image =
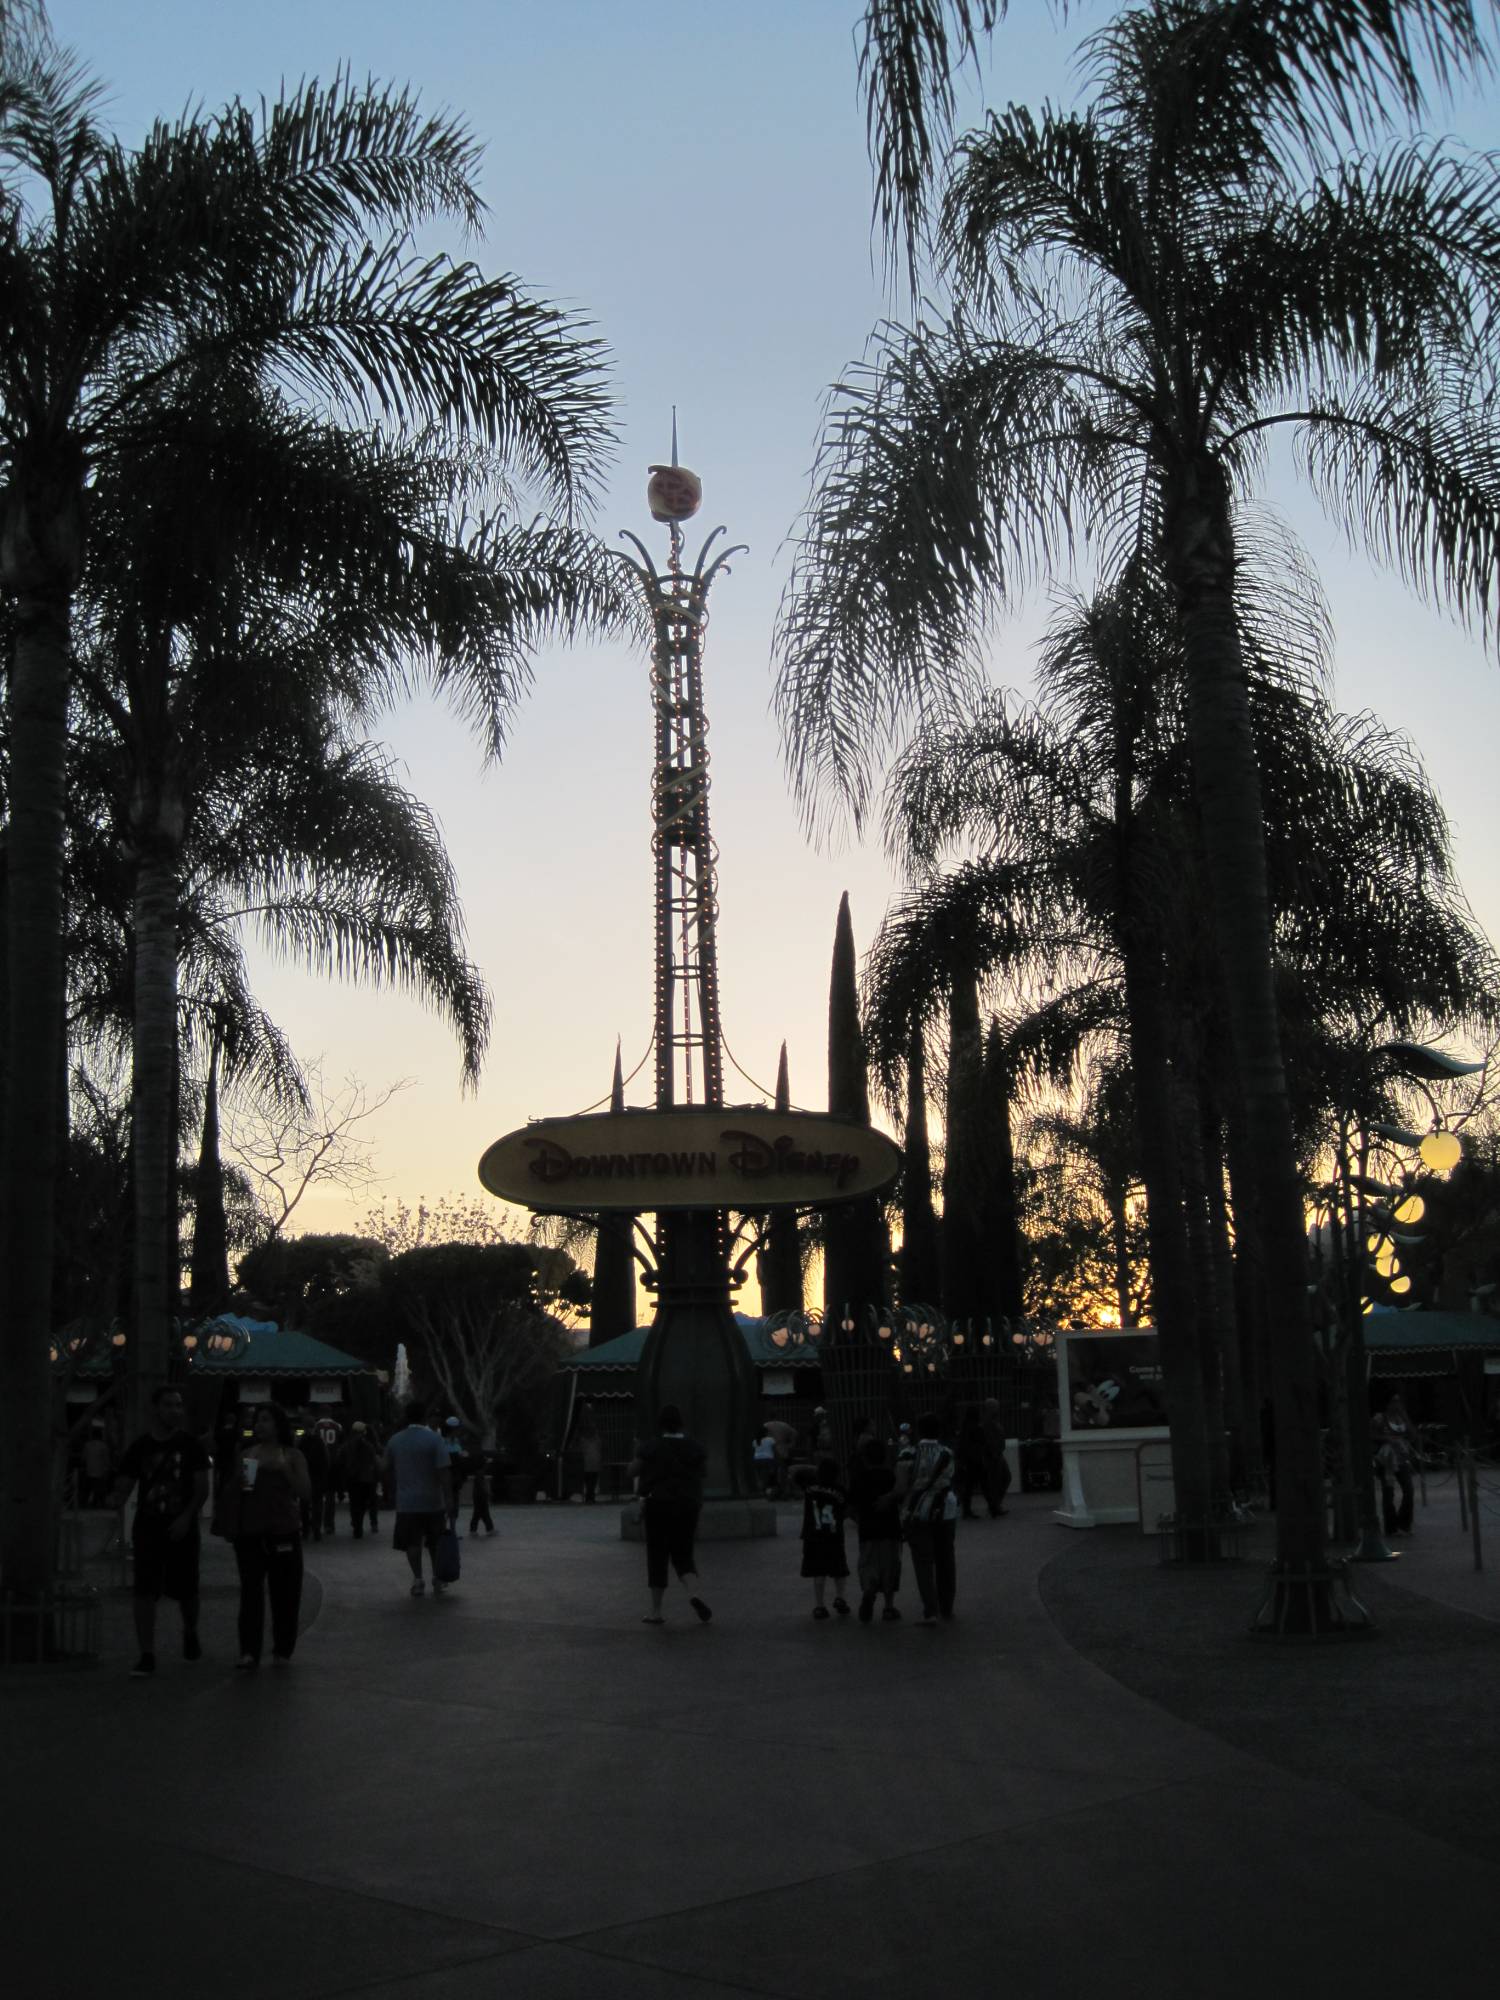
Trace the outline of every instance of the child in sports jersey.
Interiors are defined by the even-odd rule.
[[[826,1621],[831,1616],[824,1600],[829,1581],[834,1585],[833,1609],[841,1616],[847,1616],[850,1608],[841,1591],[849,1573],[844,1543],[844,1526],[847,1510],[847,1499],[836,1460],[825,1456],[818,1461],[815,1477],[804,1489],[801,1575],[812,1580],[814,1597],[813,1618]]]

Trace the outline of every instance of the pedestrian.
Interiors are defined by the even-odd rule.
[[[1409,1535],[1413,1532],[1416,1430],[1401,1396],[1395,1393],[1372,1422],[1372,1439],[1375,1445],[1375,1464],[1382,1488],[1383,1531],[1387,1535]],[[1399,1502],[1393,1489],[1399,1489]]]
[[[488,1461],[482,1449],[473,1457],[470,1535],[475,1534],[482,1523],[492,1537],[495,1531],[490,1508],[491,1494]]]
[[[83,1446],[81,1457],[83,1488],[81,1503],[84,1507],[95,1508],[104,1506],[108,1499],[111,1467],[110,1452],[103,1425],[94,1423]]]
[[[872,1415],[861,1414],[854,1419],[851,1428],[853,1440],[850,1457],[851,1472],[855,1465],[861,1462],[864,1444],[868,1441],[878,1439],[878,1431],[875,1419]]]
[[[877,1596],[884,1596],[883,1622],[897,1622],[902,1614],[893,1602],[900,1583],[900,1521],[895,1492],[896,1474],[886,1462],[884,1448],[873,1434],[863,1442],[849,1481],[849,1504],[855,1515],[858,1541],[858,1572],[861,1594],[858,1615],[861,1622],[871,1623]]]
[[[960,1426],[956,1447],[955,1486],[963,1519],[974,1519],[973,1504],[975,1494],[985,1485],[985,1445],[979,1409],[972,1407],[967,1410]]]
[[[810,1442],[815,1457],[830,1453],[833,1448],[833,1434],[826,1406],[818,1406],[814,1408]]]
[[[321,1541],[324,1530],[325,1499],[331,1475],[328,1451],[316,1422],[309,1421],[296,1431],[292,1441],[304,1460],[309,1478],[309,1491],[302,1503],[301,1519],[303,1540],[310,1538],[315,1542]]]
[[[814,1601],[813,1618],[825,1622],[831,1614],[824,1600],[829,1581],[834,1585],[833,1610],[844,1617],[851,1609],[842,1592],[849,1573],[844,1538],[844,1528],[848,1503],[836,1460],[826,1455],[818,1460],[813,1479],[804,1486],[801,1576],[812,1581]]]
[[[277,1404],[264,1404],[255,1412],[250,1443],[237,1452],[235,1465],[222,1490],[214,1527],[232,1541],[240,1580],[237,1671],[257,1670],[262,1656],[267,1596],[270,1604],[273,1665],[288,1666],[296,1647],[303,1578],[303,1511],[313,1503],[313,1488],[305,1454],[297,1447],[289,1414]]]
[[[443,1421],[442,1440],[448,1449],[451,1484],[448,1525],[456,1531],[461,1491],[467,1472],[467,1457],[460,1418],[451,1414]]]
[[[372,1534],[378,1531],[378,1485],[380,1470],[379,1455],[364,1421],[356,1420],[352,1425],[350,1438],[344,1450],[344,1476],[348,1490],[352,1533],[354,1539],[362,1539],[364,1519],[368,1518]]]
[[[707,1456],[703,1446],[685,1433],[680,1411],[670,1403],[660,1409],[658,1435],[640,1445],[630,1468],[642,1497],[651,1611],[642,1621],[653,1626],[664,1624],[662,1609],[670,1565],[689,1592],[689,1604],[701,1622],[707,1623],[713,1614],[701,1595],[694,1548]]]
[[[586,1504],[596,1504],[599,1479],[603,1463],[603,1441],[591,1403],[585,1401],[581,1406],[575,1430],[575,1439],[580,1455],[583,1480],[583,1497]]]
[[[773,1440],[774,1452],[774,1487],[768,1497],[780,1497],[787,1493],[791,1453],[796,1440],[796,1431],[792,1425],[781,1419],[767,1419],[763,1427]]]
[[[917,1444],[898,1464],[898,1484],[903,1532],[910,1550],[925,1623],[953,1618],[956,1592],[955,1544],[958,1503],[954,1487],[956,1459],[953,1449],[942,1440],[939,1419],[930,1414],[919,1419]]]
[[[991,1397],[984,1400],[981,1427],[981,1468],[983,1489],[990,1517],[998,1518],[1007,1512],[1004,1501],[1012,1482],[1004,1424],[1001,1417],[999,1400]]]
[[[777,1451],[776,1442],[769,1429],[764,1427],[755,1443],[752,1456],[755,1476],[767,1499],[773,1498],[777,1489],[777,1473],[776,1469]]]
[[[424,1547],[433,1559],[438,1539],[453,1513],[449,1447],[426,1423],[426,1407],[418,1400],[407,1405],[405,1427],[394,1434],[386,1445],[385,1460],[393,1490],[395,1513],[393,1547],[405,1553],[413,1579],[410,1595],[420,1598],[426,1591],[421,1560]],[[446,1586],[433,1575],[433,1595],[441,1595]]]
[[[327,1468],[326,1480],[322,1495],[322,1531],[329,1535],[335,1534],[337,1501],[343,1483],[342,1468],[342,1427],[332,1415],[325,1411],[316,1420],[315,1429],[324,1449]]]
[[[210,1474],[208,1453],[184,1425],[185,1403],[181,1389],[163,1385],[152,1394],[150,1427],[124,1452],[111,1498],[113,1506],[122,1507],[134,1486],[140,1489],[132,1531],[134,1625],[140,1652],[130,1676],[145,1677],[155,1673],[155,1629],[157,1601],[164,1595],[177,1600],[181,1614],[183,1659],[192,1663],[203,1657],[199,1636],[200,1514],[209,1497]]]

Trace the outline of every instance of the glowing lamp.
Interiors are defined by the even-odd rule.
[[[1400,1295],[1410,1291],[1412,1280],[1408,1277],[1403,1275],[1394,1277],[1390,1283],[1390,1289],[1392,1293]]]
[[[1455,1133],[1445,1131],[1429,1133],[1420,1142],[1419,1153],[1424,1165],[1433,1173],[1446,1173],[1456,1166],[1462,1154],[1461,1142]]]
[[[1425,1202],[1422,1196],[1413,1194],[1401,1201],[1394,1210],[1394,1218],[1398,1223],[1409,1225],[1421,1220],[1425,1213]]]

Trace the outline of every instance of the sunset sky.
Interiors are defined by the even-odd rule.
[[[825,1103],[826,995],[836,904],[847,888],[861,949],[875,932],[894,880],[876,842],[817,852],[804,840],[770,716],[770,635],[827,387],[896,302],[883,295],[852,38],[860,0],[710,0],[696,8],[657,0],[264,1],[230,7],[197,0],[52,0],[53,27],[108,87],[108,118],[128,142],[157,116],[263,94],[339,67],[417,88],[428,107],[458,110],[486,144],[487,239],[468,254],[591,317],[612,351],[622,439],[599,530],[632,529],[665,553],[643,505],[645,466],[669,454],[671,406],[678,405],[682,459],[703,477],[706,501],[688,543],[720,522],[751,550],[715,588],[706,677],[721,910],[720,949],[727,1044],[756,1085],[727,1076],[732,1099],[773,1083],[779,1042],[788,1039],[794,1101]],[[489,1141],[533,1115],[583,1110],[607,1091],[617,1034],[628,1071],[645,1053],[651,1022],[650,716],[646,659],[616,646],[544,655],[501,766],[488,768],[458,722],[423,701],[390,715],[382,732],[443,824],[462,884],[472,950],[494,988],[495,1040],[478,1094],[460,1094],[457,1049],[441,1026],[403,998],[319,983],[267,962],[260,993],[302,1054],[374,1088],[411,1078],[374,1126],[384,1192],[395,1198],[479,1193],[475,1166]],[[1334,605],[1340,702],[1412,733],[1453,819],[1463,880],[1487,929],[1500,930],[1496,845],[1500,674],[1477,643],[1366,566],[1284,474],[1268,493],[1313,551]],[[1060,31],[1042,0],[1017,0],[988,61],[988,101],[1070,96],[1069,51],[1107,10],[1083,4]],[[992,677],[1023,689],[1048,601],[1038,598],[994,636]],[[1494,103],[1455,105],[1445,125],[1474,145],[1500,140]],[[301,1227],[351,1228],[369,1204],[334,1195],[307,1203]],[[649,1068],[626,1095],[650,1102]]]

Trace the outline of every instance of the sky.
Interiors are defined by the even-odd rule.
[[[675,403],[682,459],[702,477],[706,498],[687,545],[721,523],[749,549],[714,586],[705,673],[719,885],[722,1002],[732,1100],[768,1092],[786,1039],[794,1102],[826,1104],[826,1007],[835,913],[845,890],[863,951],[898,884],[875,838],[811,847],[787,784],[771,707],[771,632],[828,387],[897,302],[883,290],[855,62],[860,0],[450,0],[424,8],[390,0],[264,0],[233,7],[196,0],[50,0],[53,31],[106,86],[105,117],[128,144],[158,117],[263,96],[338,68],[415,88],[427,108],[458,112],[484,144],[485,240],[451,247],[590,318],[609,347],[621,442],[594,525],[609,538],[628,528],[666,555],[643,502],[646,466],[668,456]],[[424,698],[388,715],[381,730],[413,789],[437,811],[459,876],[473,955],[494,990],[495,1035],[478,1091],[461,1092],[458,1048],[441,1022],[401,995],[329,984],[263,958],[257,990],[302,1057],[375,1090],[407,1082],[371,1124],[378,1197],[478,1196],[477,1161],[490,1141],[532,1117],[584,1110],[607,1093],[618,1035],[627,1073],[646,1052],[652,1016],[649,663],[624,645],[544,652],[501,763],[489,766],[461,724]],[[1334,612],[1338,703],[1411,733],[1452,819],[1461,877],[1489,934],[1500,935],[1496,746],[1500,744],[1500,671],[1475,641],[1352,554],[1282,468],[1266,496],[1302,537],[1319,566]],[[1084,3],[1061,30],[1044,0],[1017,0],[963,106],[1072,96],[1071,51],[1107,10]],[[991,678],[1025,691],[1046,596],[1021,606],[993,639]],[[1455,104],[1443,125],[1471,144],[1500,145],[1500,98]],[[372,1200],[312,1193],[297,1216],[301,1228],[355,1229]],[[649,1067],[626,1097],[650,1103]]]

